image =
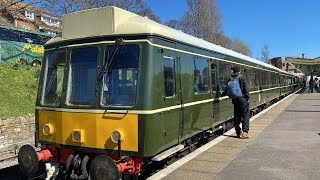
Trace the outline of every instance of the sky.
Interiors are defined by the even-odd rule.
[[[315,58],[320,56],[320,5],[320,0],[275,0],[215,0],[222,15],[222,21],[224,34],[231,38],[239,38],[248,45],[252,52],[252,57],[257,58],[261,57],[261,50],[266,43],[269,46],[270,58],[277,57],[300,57],[303,52],[307,58]],[[187,8],[186,0],[144,0],[163,23],[171,19],[180,19],[183,15]]]

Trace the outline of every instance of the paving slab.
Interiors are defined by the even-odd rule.
[[[188,170],[200,172],[205,173],[211,173],[216,174],[220,172],[225,166],[226,164],[223,162],[216,162],[204,160],[193,159],[188,163],[185,164],[178,169],[183,170]]]
[[[210,161],[215,163],[216,162],[227,163],[234,159],[235,158],[237,154],[221,154],[213,152],[205,152],[199,155],[200,156],[195,157],[195,160]]]
[[[200,172],[189,170],[179,170],[181,169],[177,170],[172,173],[170,173],[167,177],[166,175],[166,179],[177,180],[185,180],[189,179],[191,180],[197,177],[197,179],[213,179],[211,178],[217,174],[211,173],[206,173]]]
[[[208,153],[212,152],[218,154],[239,154],[241,151],[241,149],[237,148],[227,148],[219,146],[213,146],[213,147],[207,150],[206,152],[210,152]]]

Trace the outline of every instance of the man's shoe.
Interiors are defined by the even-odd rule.
[[[241,138],[250,139],[251,139],[251,136],[247,133],[249,132],[243,132],[241,136]]]
[[[241,130],[240,132],[236,132],[237,135],[236,136],[237,138],[241,138],[241,137],[243,133]]]

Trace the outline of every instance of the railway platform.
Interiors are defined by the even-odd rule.
[[[297,180],[305,179],[316,180],[320,179],[320,121],[319,117],[320,113],[320,94],[314,93],[313,94],[301,92],[291,95],[266,110],[251,118],[250,129],[250,133],[253,139],[242,139],[236,138],[234,128],[188,155],[155,174],[148,179],[153,180],[158,179],[169,180],[173,179],[189,180],[205,180],[210,179],[219,180],[240,179],[238,180],[284,179]]]

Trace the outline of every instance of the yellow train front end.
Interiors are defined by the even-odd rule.
[[[141,54],[141,45],[134,41],[130,42],[120,38],[108,31],[101,36],[92,25],[92,31],[83,31],[79,37],[71,37],[66,34],[76,33],[78,29],[64,27],[64,35],[56,37],[48,42],[45,47],[45,56],[41,73],[37,98],[35,116],[36,134],[35,132],[36,145],[40,150],[36,151],[31,145],[25,145],[20,148],[18,159],[21,172],[28,177],[33,177],[40,171],[45,171],[47,179],[103,179],[118,180],[123,175],[131,177],[136,177],[140,174],[144,158],[139,151],[138,114],[129,110],[136,106],[138,81],[138,71]],[[115,8],[110,7],[69,15],[65,19],[64,24],[74,25],[67,20],[71,18],[72,22],[79,21],[85,17],[93,18],[98,17],[105,19],[101,14],[111,15]],[[100,38],[94,38],[86,33],[98,34]],[[121,10],[116,10],[121,12],[119,16],[129,14]],[[92,16],[91,12],[97,12],[96,16]]]
[[[121,136],[121,150],[136,152],[138,151],[138,115],[132,114],[117,114],[109,113],[78,112],[55,111],[45,110],[38,110],[38,117],[39,121],[38,134],[40,143],[49,143],[64,146],[73,146],[73,149],[82,148],[86,149],[91,148],[89,149],[118,150],[118,145],[117,136]],[[72,109],[65,109],[68,111],[72,111]]]
[[[140,48],[137,44],[121,44],[121,51],[117,52],[112,49],[120,47],[116,40],[109,43],[99,43],[89,46],[79,44],[71,47],[46,50],[43,66],[39,83],[36,111],[36,144],[41,150],[36,152],[32,146],[28,145],[21,147],[18,158],[20,169],[25,176],[32,177],[40,170],[40,164],[45,164],[47,178],[82,179],[106,179],[113,179],[117,180],[124,174],[131,176],[138,176],[142,166],[143,158],[138,156],[138,114],[128,113],[123,109],[132,106],[135,102],[135,94],[131,98],[128,94],[134,94],[137,88],[137,78]],[[117,53],[116,65],[111,66],[109,61],[114,61],[108,54]],[[127,95],[119,92],[124,88]],[[128,59],[130,55],[137,58]],[[127,64],[128,60],[132,62]]]
[[[138,114],[130,113],[125,110],[133,106],[136,100],[140,46],[134,43],[121,42],[117,39],[106,43],[96,42],[91,45],[76,44],[71,41],[67,47],[47,49],[39,82],[39,87],[36,106],[36,144],[41,150],[36,152],[32,146],[28,145],[21,147],[18,158],[20,169],[25,176],[31,177],[41,170],[39,165],[45,163],[47,178],[84,179],[107,179],[118,180],[122,174],[130,176],[138,176],[141,170],[143,160],[138,151]],[[116,54],[118,58],[115,58],[109,54]],[[53,47],[59,47],[59,43]]]

